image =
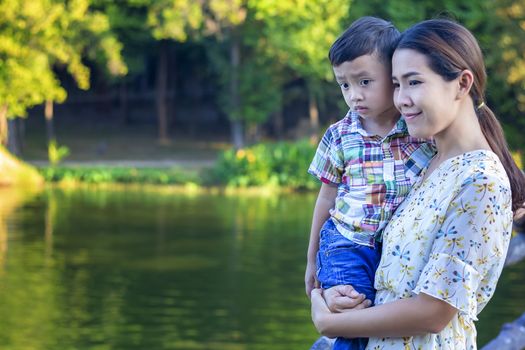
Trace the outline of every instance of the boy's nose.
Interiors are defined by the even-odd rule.
[[[352,102],[354,102],[362,100],[362,95],[357,89],[356,91],[352,91],[351,94],[350,98]]]

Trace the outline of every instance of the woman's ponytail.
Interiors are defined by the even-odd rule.
[[[476,111],[481,128],[482,131],[492,150],[499,158],[503,165],[509,179],[512,193],[512,209],[514,212],[518,209],[524,206],[525,198],[525,177],[523,173],[518,167],[511,154],[504,136],[503,130],[500,123],[490,108],[483,102],[476,107]]]

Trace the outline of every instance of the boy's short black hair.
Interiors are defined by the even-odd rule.
[[[364,16],[352,23],[350,27],[345,30],[331,46],[328,56],[332,66],[336,67],[347,61],[351,61],[358,57],[376,53],[381,61],[386,64],[389,64],[401,34],[391,22],[376,17]]]

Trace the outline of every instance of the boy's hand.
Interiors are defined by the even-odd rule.
[[[308,262],[306,267],[305,276],[305,288],[306,294],[310,299],[311,291],[315,288],[319,288],[319,283],[316,278],[316,265],[317,264]]]
[[[339,285],[328,289],[324,290],[323,296],[324,296],[327,305],[331,312],[344,312],[349,311],[353,309],[362,309],[370,306],[373,303],[367,299],[365,295],[357,292],[351,285]]]

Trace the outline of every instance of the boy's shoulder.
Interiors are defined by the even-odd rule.
[[[357,132],[359,116],[356,112],[349,111],[343,118],[332,124],[328,128],[326,132],[338,135],[343,135]]]

